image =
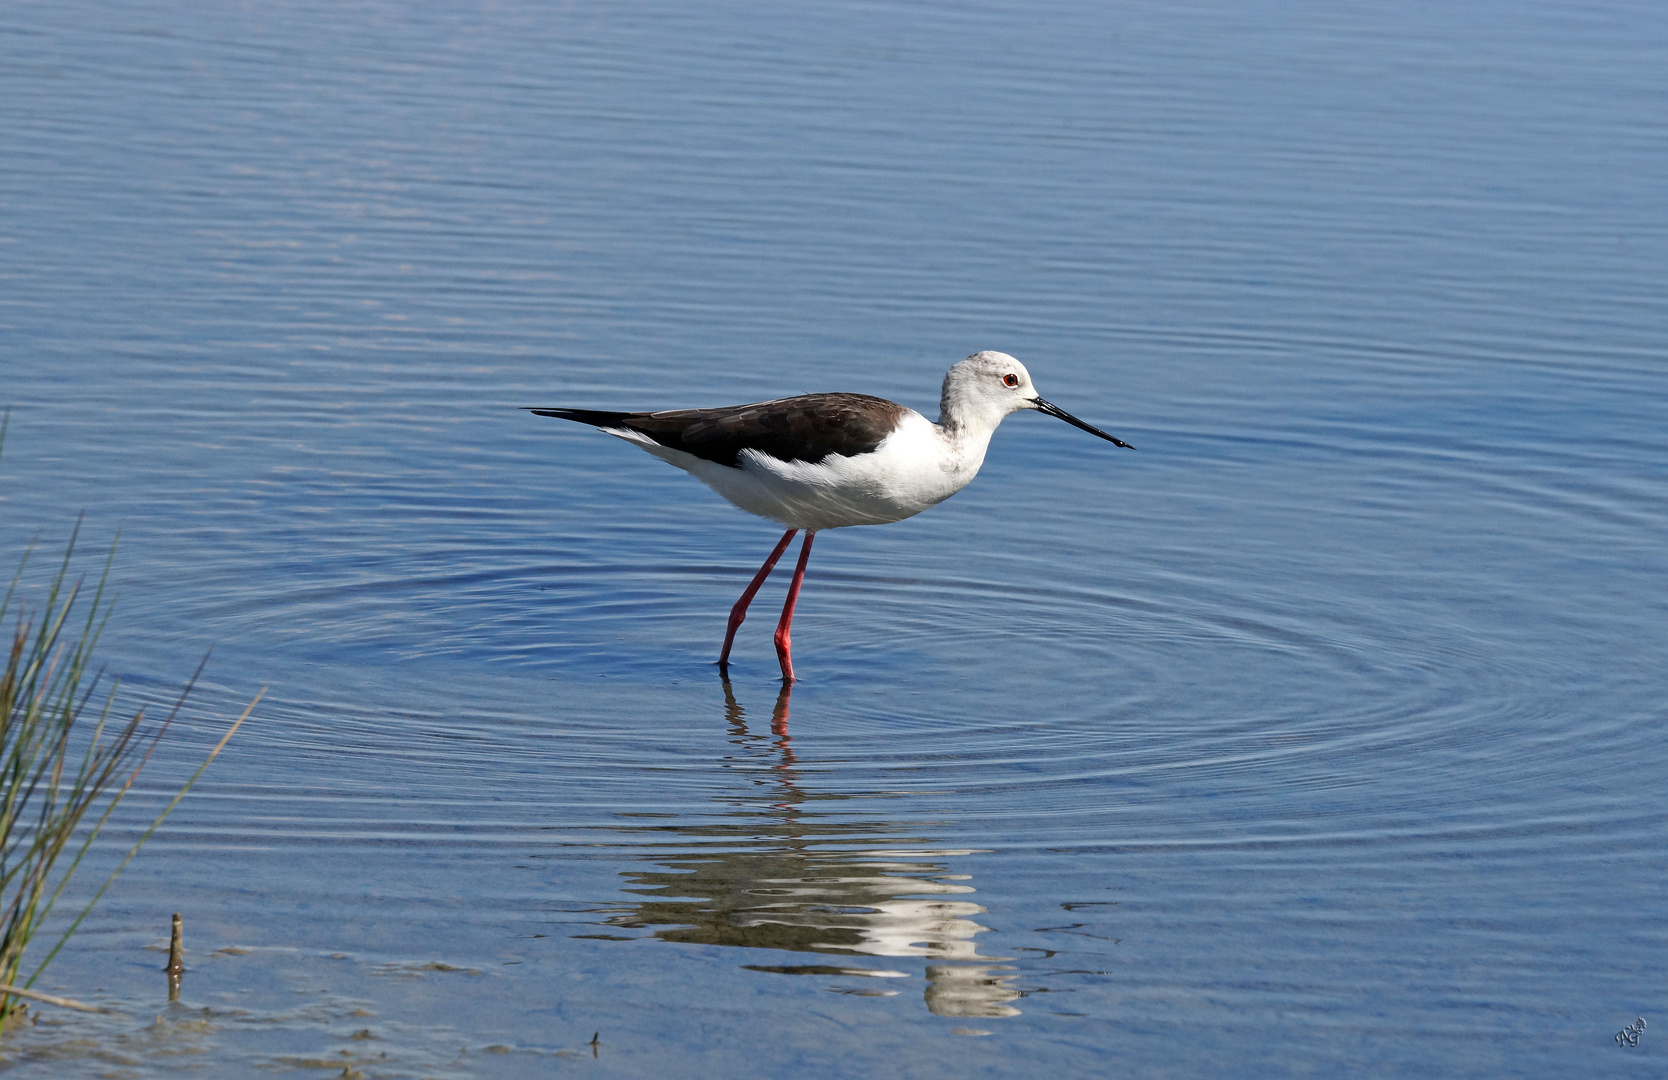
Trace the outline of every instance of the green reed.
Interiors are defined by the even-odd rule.
[[[81,527],[78,521],[39,607],[26,611],[18,591],[34,545],[27,549],[0,605],[0,626],[14,626],[0,679],[0,1024],[22,1004],[3,990],[16,986],[25,953],[99,835],[148,762],[203,670],[200,664],[166,720],[148,729],[143,709],[124,719],[113,719],[119,680],[99,694],[104,676],[93,668],[93,652],[111,614],[106,589],[115,550],[114,542],[95,587],[88,591],[85,579],[71,580],[72,558]],[[258,695],[70,924],[22,985],[25,989],[39,977],[104,892],[194,784],[259,701]],[[10,417],[0,417],[0,447]]]

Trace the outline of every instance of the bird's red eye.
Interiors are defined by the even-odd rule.
[[[1002,380],[1005,386],[1012,388],[1019,386],[1019,378],[1014,374],[1010,373],[1003,376]]]

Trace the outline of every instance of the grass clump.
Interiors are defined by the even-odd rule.
[[[21,1007],[21,999],[4,991],[32,986],[106,890],[211,763],[260,700],[258,695],[95,893],[23,983],[19,983],[25,952],[62,896],[77,868],[151,757],[202,671],[200,664],[166,720],[150,726],[142,709],[123,719],[114,718],[118,681],[106,682],[93,665],[93,653],[111,612],[105,593],[115,545],[90,596],[84,580],[71,580],[72,557],[80,528],[79,520],[43,601],[35,610],[25,610],[18,591],[32,550],[26,551],[0,605],[0,626],[13,626],[0,677],[0,1023]],[[7,426],[0,418],[0,446]]]

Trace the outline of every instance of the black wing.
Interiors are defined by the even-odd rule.
[[[835,393],[809,395],[730,407],[635,413],[563,408],[530,408],[536,415],[557,417],[604,428],[621,428],[641,433],[657,443],[727,466],[739,467],[741,451],[751,449],[783,461],[820,462],[831,454],[853,456],[873,451],[895,428],[907,409],[891,401],[866,395]]]

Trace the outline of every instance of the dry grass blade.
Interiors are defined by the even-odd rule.
[[[114,1014],[115,1010],[89,1004],[71,999],[43,993],[11,985],[0,985],[0,993],[84,1012]]]

